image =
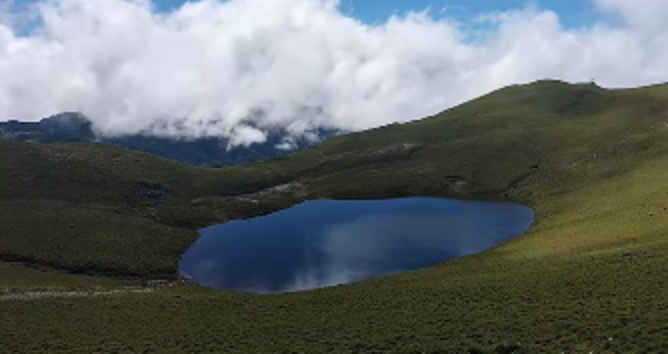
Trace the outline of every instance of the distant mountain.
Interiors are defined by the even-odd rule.
[[[318,142],[341,134],[341,131],[330,129],[319,129],[309,132],[308,136],[291,138],[286,130],[278,128],[268,131],[266,142],[253,144],[249,146],[229,146],[229,139],[208,137],[191,140],[181,140],[173,138],[138,135],[111,137],[103,137],[97,136],[92,128],[92,122],[80,113],[67,112],[45,118],[38,122],[22,122],[16,121],[0,122],[0,140],[25,141],[30,141],[42,143],[87,142],[105,143],[128,149],[141,151],[165,158],[199,166],[212,167],[230,166],[244,163],[255,162],[286,155],[306,148]]]

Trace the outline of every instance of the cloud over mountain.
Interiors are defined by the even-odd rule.
[[[96,128],[106,134],[134,134],[140,132],[188,137],[227,136],[238,145],[264,140],[263,129],[283,125],[296,134],[319,126],[356,130],[424,117],[499,87],[544,78],[585,82],[594,77],[599,84],[610,87],[641,85],[668,80],[668,3],[663,0],[595,0],[601,21],[585,28],[563,29],[556,13],[530,8],[481,16],[479,22],[464,24],[446,16],[436,19],[425,13],[413,13],[376,25],[362,23],[345,15],[334,0],[233,0],[225,2],[210,0],[189,3],[169,13],[154,11],[149,1],[99,0],[43,0],[28,8],[0,4],[0,119],[36,120],[60,111],[81,111],[93,120]]]

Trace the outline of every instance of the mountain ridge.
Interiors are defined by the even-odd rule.
[[[75,112],[64,112],[43,119],[38,122],[23,122],[12,120],[0,123],[0,140],[25,141],[44,143],[66,143],[79,142],[108,144],[132,150],[140,151],[164,158],[179,161],[187,164],[206,167],[218,167],[236,165],[244,163],[260,161],[293,153],[304,149],[323,140],[342,134],[341,130],[319,128],[296,137],[281,127],[265,130],[266,138],[264,142],[232,147],[230,139],[214,137],[188,138],[155,136],[150,134],[111,136],[100,135],[95,132],[92,122],[82,114]]]

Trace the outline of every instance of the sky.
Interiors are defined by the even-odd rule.
[[[536,1],[514,0],[387,0],[341,0],[340,4],[343,13],[353,17],[368,24],[376,24],[384,22],[392,15],[400,15],[410,11],[423,11],[428,8],[438,16],[444,8],[449,16],[455,17],[461,20],[470,20],[480,14],[493,12],[504,11],[520,8],[530,5],[554,11],[560,15],[562,22],[568,26],[578,26],[585,25],[594,19],[594,6],[592,0],[548,0]],[[161,11],[171,11],[183,5],[184,0],[159,0],[153,2],[155,8]]]
[[[356,131],[426,117],[502,87],[545,79],[557,79],[574,83],[594,80],[607,89],[668,82],[668,0],[383,0],[204,0],[185,3],[177,0],[0,0],[0,120],[34,121],[62,111],[80,111],[91,119],[100,135],[144,134],[190,138],[212,136],[229,137],[235,146],[264,141],[267,131],[280,125],[296,135],[321,127]]]

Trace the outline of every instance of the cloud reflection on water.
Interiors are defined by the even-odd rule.
[[[215,288],[258,293],[274,293],[298,291],[337,285],[429,266],[451,258],[479,252],[526,231],[533,220],[533,212],[524,206],[511,204],[463,202],[422,198],[411,198],[400,200],[365,202],[341,201],[321,201],[309,202],[267,217],[235,222],[204,230],[202,238],[185,254],[181,263],[181,270],[191,275],[196,283]]]

